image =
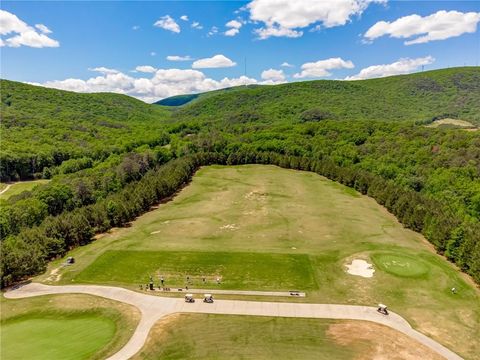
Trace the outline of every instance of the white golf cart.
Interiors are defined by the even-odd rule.
[[[215,302],[213,300],[213,296],[210,294],[204,294],[204,298],[203,302],[207,303],[211,303]]]
[[[382,314],[384,315],[388,315],[389,314],[387,308],[387,306],[383,304],[378,304],[378,306],[377,311]]]
[[[193,294],[186,294],[184,298],[185,298],[185,302],[190,303],[194,303],[195,301],[194,297],[193,299]]]

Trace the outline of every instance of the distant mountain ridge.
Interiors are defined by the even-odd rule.
[[[480,125],[480,67],[463,67],[459,68],[444,69],[375,79],[350,81],[322,80],[288,83],[274,86],[240,87],[233,88],[229,91],[208,92],[195,96],[195,101],[184,102],[175,115],[181,117],[193,117],[208,120],[223,120],[229,122],[244,122],[259,121],[263,122],[294,121],[312,121],[324,119],[353,120],[385,120],[392,121],[407,120],[429,122],[441,118],[451,118],[467,120]]]

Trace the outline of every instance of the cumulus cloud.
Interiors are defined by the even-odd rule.
[[[250,21],[263,23],[264,27],[255,30],[261,40],[273,36],[299,37],[303,35],[303,31],[293,30],[304,28],[316,24],[327,28],[336,26],[345,25],[353,16],[360,15],[371,3],[376,2],[383,3],[387,0],[338,0],[334,1],[290,0],[252,0],[246,7],[250,14]]]
[[[189,19],[187,15],[183,15],[179,18],[184,21],[189,21]]]
[[[295,66],[287,62],[284,62],[279,66],[284,67],[288,67],[290,68]]]
[[[221,54],[219,54],[209,58],[205,58],[197,60],[193,62],[192,67],[193,69],[212,68],[219,68],[232,67],[236,65],[236,63],[232,61],[232,60]]]
[[[452,37],[456,37],[466,33],[473,33],[476,31],[478,22],[480,22],[480,13],[472,12],[464,13],[456,11],[446,11],[442,10],[424,17],[414,14],[400,18],[392,22],[380,21],[375,24],[364,34],[364,38],[370,41],[386,35],[395,38],[413,38],[404,42],[405,45],[419,44],[437,40],[444,40]]]
[[[314,62],[305,63],[301,67],[302,72],[294,74],[294,78],[311,78],[326,77],[331,75],[330,70],[345,68],[349,69],[354,68],[354,64],[350,61],[346,61],[341,58],[331,58]]]
[[[270,68],[271,69],[265,70],[261,73],[261,78],[264,80],[270,80],[276,82],[281,82],[285,81],[285,75],[283,71],[284,70],[278,70]]]
[[[166,15],[157,20],[154,24],[154,26],[157,27],[176,33],[180,33],[180,26],[176,23],[174,19],[168,15]]]
[[[151,66],[145,65],[143,66],[138,66],[134,69],[138,72],[148,73],[152,73],[156,72],[157,69]]]
[[[421,66],[431,64],[436,60],[432,57],[427,55],[427,57],[417,58],[416,59],[404,58],[390,64],[375,65],[362,69],[358,74],[351,76],[345,78],[345,80],[358,80],[372,78],[376,78],[410,73],[417,69]]]
[[[199,22],[195,21],[193,23],[192,21],[191,27],[195,29],[199,30],[203,29],[203,27]]]
[[[286,77],[283,71],[284,70],[278,70],[274,69],[270,68],[272,69],[264,70],[261,74],[262,81],[261,84],[269,85],[272,85],[284,83],[286,82]]]
[[[162,98],[181,94],[185,94],[209,91],[223,88],[257,83],[256,79],[250,78],[243,76],[236,78],[224,78],[220,80],[215,80],[207,77],[201,71],[190,69],[158,69],[148,77],[135,78],[119,72],[115,73],[105,73],[101,76],[96,77],[85,80],[71,78],[58,81],[49,81],[39,85],[71,91],[84,92],[113,92],[130,95],[138,98],[147,102],[152,102]]]
[[[230,36],[230,37],[234,36],[238,34],[243,24],[240,21],[236,20],[231,20],[224,25],[228,28],[229,28],[225,33],[224,32],[225,36]]]
[[[184,56],[170,55],[166,57],[166,60],[171,61],[190,61],[194,59],[189,56]]]
[[[45,35],[51,33],[51,30],[43,24],[36,24],[35,27],[30,26],[13,14],[4,10],[0,10],[0,36],[8,35],[9,37],[0,39],[0,46],[15,47],[25,46],[37,48],[50,47],[59,47],[59,42]]]

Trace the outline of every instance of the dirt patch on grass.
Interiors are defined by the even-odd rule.
[[[389,360],[396,359],[409,360],[420,359],[439,360],[443,358],[435,353],[431,350],[405,335],[381,325],[367,322],[354,321],[331,324],[327,331],[327,336],[340,345],[359,347],[355,359],[358,360],[368,360],[372,359],[379,360]],[[367,342],[368,346],[364,343]]]

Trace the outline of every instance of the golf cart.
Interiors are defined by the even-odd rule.
[[[377,311],[382,314],[384,315],[388,315],[389,314],[387,308],[387,306],[383,304],[378,304],[378,306]]]
[[[196,302],[195,301],[194,297],[193,299],[193,294],[186,294],[184,298],[185,298],[185,302],[190,303]]]
[[[202,300],[206,303],[212,303],[214,302],[213,299],[212,295],[210,294],[204,294],[204,300]]]

